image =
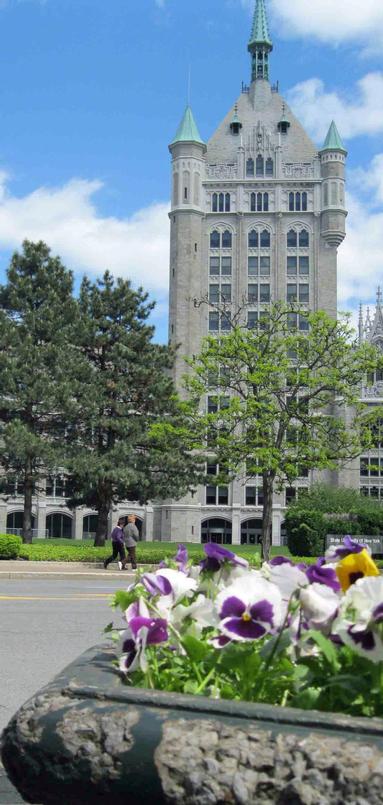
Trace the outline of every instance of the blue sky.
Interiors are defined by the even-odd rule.
[[[109,267],[115,275],[126,276],[150,290],[159,303],[154,317],[159,339],[166,340],[169,168],[168,142],[172,139],[186,103],[189,63],[191,67],[191,104],[203,138],[208,139],[239,93],[242,80],[249,81],[250,65],[246,49],[254,0],[106,0],[3,0],[0,4],[0,280],[4,275],[10,253],[25,237],[44,238],[80,278],[85,272],[94,277]],[[339,253],[339,296],[341,309],[355,309],[359,300],[374,300],[376,285],[383,280],[383,0],[310,0],[308,14],[308,0],[267,0],[274,49],[271,61],[272,81],[280,80],[280,89],[316,142],[321,143],[333,116],[348,148],[349,207],[348,236]]]

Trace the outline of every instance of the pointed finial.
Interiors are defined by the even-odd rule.
[[[319,153],[326,151],[339,151],[343,153],[347,156],[347,151],[344,146],[341,138],[335,123],[333,119],[329,128],[323,147]]]
[[[382,293],[381,288],[382,287],[378,286],[377,291],[377,305],[380,306],[381,306],[382,298]]]
[[[258,79],[269,80],[269,54],[273,49],[273,44],[269,33],[267,17],[264,0],[256,0],[256,3],[251,34],[248,49],[252,57],[252,82]]]

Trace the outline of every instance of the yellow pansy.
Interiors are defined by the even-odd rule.
[[[337,564],[336,569],[337,576],[344,592],[360,578],[367,576],[379,576],[380,572],[377,566],[365,548],[358,553],[353,553],[348,555]]]

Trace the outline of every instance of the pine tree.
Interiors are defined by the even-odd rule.
[[[72,449],[69,463],[72,483],[72,505],[84,503],[98,511],[98,522],[95,545],[103,545],[107,534],[108,517],[113,505],[122,500],[145,502],[156,497],[180,496],[195,483],[199,467],[187,451],[170,442],[164,448],[151,433],[153,425],[165,418],[177,417],[178,405],[170,373],[174,355],[168,347],[153,343],[154,328],[147,323],[153,304],[142,289],[133,290],[129,281],[119,279],[115,281],[107,271],[102,279],[92,284],[85,278],[82,283],[79,299],[81,321],[78,342],[91,370],[91,383],[87,377],[76,400],[78,406],[70,428]]]
[[[58,257],[52,257],[46,243],[25,241],[22,252],[14,253],[7,274],[7,284],[0,288],[0,459],[6,480],[18,478],[22,481],[24,492],[23,537],[25,542],[31,541],[32,497],[46,474],[58,470],[64,459],[63,445],[66,426],[66,416],[72,405],[72,386],[81,357],[72,343],[73,330],[77,307],[72,295],[72,274],[63,265]]]

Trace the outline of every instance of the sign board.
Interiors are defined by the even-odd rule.
[[[370,549],[372,554],[383,554],[383,535],[370,535],[366,536],[362,535],[350,535],[352,540],[357,543],[367,545]],[[335,548],[343,545],[344,535],[338,535],[328,534],[326,538],[326,548],[334,547]]]

